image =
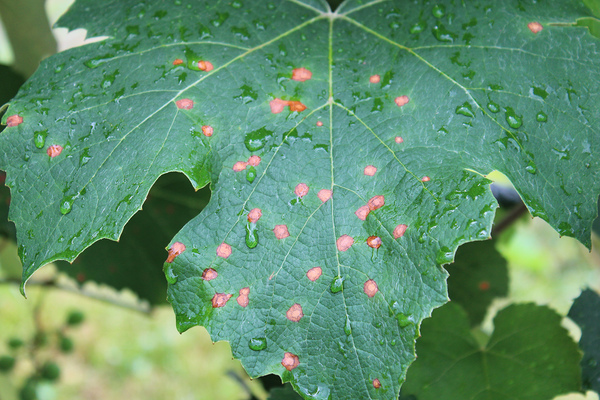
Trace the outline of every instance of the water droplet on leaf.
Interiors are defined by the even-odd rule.
[[[267,339],[264,337],[259,337],[255,338],[251,338],[248,345],[250,349],[255,351],[259,351],[263,350],[267,348]]]
[[[60,212],[64,215],[68,214],[71,211],[75,196],[66,196],[61,200],[60,205]]]
[[[344,280],[346,279],[340,276],[336,276],[332,281],[330,285],[330,289],[332,293],[337,293],[343,290],[343,284]]]
[[[258,232],[257,228],[256,223],[250,222],[248,222],[246,226],[246,245],[251,249],[255,248],[258,244],[259,240]]]

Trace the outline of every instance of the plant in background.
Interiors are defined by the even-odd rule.
[[[126,264],[131,280],[114,284],[137,288],[151,299],[158,293],[146,286],[144,269],[133,269],[135,255],[169,246],[164,272],[179,331],[204,325],[214,340],[227,340],[251,377],[276,373],[305,399],[396,398],[406,379],[402,395],[428,398],[548,398],[581,388],[578,350],[553,310],[535,305],[511,305],[498,314],[490,340],[472,337],[469,328],[479,324],[492,297],[506,293],[507,274],[467,255],[452,277],[458,305],[445,306],[423,323],[418,360],[410,370],[422,321],[448,300],[445,265],[453,261],[458,245],[489,238],[497,205],[485,176],[496,169],[508,176],[531,213],[549,222],[562,235],[575,237],[588,246],[598,198],[600,53],[598,38],[590,33],[597,22],[583,3],[573,0],[546,4],[516,0],[486,5],[471,2],[347,0],[334,11],[322,0],[256,1],[77,1],[57,24],[70,29],[86,28],[89,37],[106,36],[104,40],[57,54],[45,61],[10,103],[2,120],[7,126],[0,139],[0,163],[12,196],[10,218],[15,221],[23,270],[22,287],[39,267],[62,259],[82,265],[60,267],[85,281],[100,259],[109,273]],[[93,244],[101,239],[116,239],[131,240],[129,255],[106,254],[114,244]],[[196,190],[209,185],[211,192],[194,197],[186,194],[181,174],[158,178],[172,171],[181,172]],[[144,203],[158,216],[158,230],[136,214]],[[169,241],[165,236],[182,219],[190,221]],[[169,210],[153,205],[168,200],[178,205]],[[493,246],[485,245],[487,257],[495,257]],[[104,245],[100,256],[88,256]]]

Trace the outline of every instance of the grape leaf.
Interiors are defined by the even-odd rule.
[[[480,399],[497,400],[514,399],[549,400],[560,394],[579,391],[580,387],[579,353],[577,347],[565,329],[560,325],[561,317],[548,307],[531,304],[512,305],[500,311],[494,319],[494,331],[486,346],[482,347],[470,333],[468,316],[460,306],[454,303],[450,303],[433,312],[432,318],[422,322],[422,336],[417,342],[418,357],[409,370],[406,382],[402,389],[403,396],[412,394],[420,400],[442,399]]]
[[[583,390],[589,390],[590,389],[600,393],[600,297],[597,293],[590,289],[586,289],[581,294],[574,302],[567,316],[580,326],[582,333],[579,344],[584,353],[581,363],[582,371]]]
[[[465,244],[458,249],[454,263],[446,267],[450,275],[447,281],[449,296],[452,301],[462,306],[468,315],[471,325],[479,325],[483,320],[489,306],[494,298],[507,296],[508,292],[508,273],[507,262],[495,248],[495,241],[490,240]]]
[[[269,394],[268,400],[295,400],[302,399],[293,389],[291,385],[285,383],[284,387],[272,389]]]
[[[532,213],[547,220],[563,235],[574,236],[589,246],[591,222],[596,214],[599,174],[598,42],[586,29],[572,26],[577,18],[591,16],[581,2],[573,1],[546,3],[513,0],[486,5],[458,2],[348,0],[333,14],[323,0],[260,1],[256,0],[140,2],[77,0],[58,24],[69,29],[86,28],[89,36],[109,36],[105,40],[63,52],[45,61],[13,101],[3,121],[10,124],[0,138],[0,168],[5,169],[13,197],[10,218],[17,223],[24,282],[43,264],[60,259],[71,261],[84,249],[101,238],[118,239],[125,224],[140,207],[157,177],[171,171],[182,171],[197,189],[211,182],[211,203],[172,240],[164,269],[179,330],[204,324],[214,340],[228,340],[250,375],[279,374],[306,398],[395,398],[414,355],[414,342],[420,322],[448,299],[443,265],[452,261],[458,244],[488,237],[496,205],[483,174],[498,169],[510,178]]]

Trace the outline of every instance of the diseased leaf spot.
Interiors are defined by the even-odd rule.
[[[217,255],[218,256],[226,259],[227,258],[231,255],[232,251],[231,246],[225,243],[223,243],[218,246],[216,251]]]
[[[381,79],[380,76],[380,75],[375,74],[377,75],[373,75],[369,78],[369,82],[373,84],[379,83]]]
[[[321,267],[314,267],[307,271],[306,275],[309,280],[314,282],[315,281],[322,275],[322,271]]]
[[[51,145],[47,150],[47,154],[52,158],[53,158],[61,154],[63,147],[59,145]]]
[[[251,210],[248,215],[248,221],[252,223],[256,223],[261,217],[262,216],[262,212],[261,209],[257,208],[255,208]]]
[[[173,62],[173,65],[180,65],[184,63],[182,59],[177,58],[177,60],[176,58]]]
[[[353,238],[347,235],[343,235],[338,238],[336,243],[338,250],[343,252],[347,250],[352,246],[354,242]]]
[[[297,68],[292,71],[292,78],[293,80],[303,82],[311,79],[313,73],[309,70],[304,68]]]
[[[381,383],[380,383],[379,379],[375,378],[377,379],[374,379],[372,384],[375,389],[379,389],[381,387]]]
[[[210,137],[212,136],[214,131],[212,126],[211,126],[206,125],[202,126],[202,131],[205,136]]]
[[[176,105],[179,109],[183,109],[188,110],[192,109],[194,105],[194,103],[191,99],[185,98],[186,99],[181,99],[177,101],[176,100]]]
[[[424,176],[421,180],[422,182],[426,182],[430,181],[430,177],[428,176]]]
[[[481,291],[486,291],[490,289],[490,282],[488,281],[481,281],[478,286]]]
[[[217,271],[211,268],[205,268],[203,272],[202,277],[205,281],[209,281],[214,279],[218,277],[218,275]]]
[[[323,126],[323,122],[321,121],[317,121],[316,124],[316,126],[321,127]]]
[[[17,126],[23,122],[23,118],[19,115],[15,115],[12,115],[7,118],[7,127],[12,127]]]
[[[225,306],[228,301],[232,296],[231,294],[223,293],[216,293],[211,300],[213,308],[217,308]]]
[[[370,209],[368,205],[363,205],[355,211],[355,215],[361,220],[365,221],[370,212]]]
[[[540,23],[536,22],[531,22],[527,25],[528,27],[532,33],[536,34],[542,31],[543,30],[543,26]]]
[[[403,236],[405,233],[407,229],[407,225],[403,224],[400,224],[396,226],[393,232],[393,235],[395,239],[397,239]]]
[[[294,191],[297,196],[299,197],[303,197],[308,193],[309,189],[308,185],[305,184],[305,183],[301,183],[296,186]]]
[[[299,322],[302,317],[304,316],[301,305],[297,303],[296,303],[290,307],[286,313],[286,318],[291,321],[294,322]]]
[[[369,247],[377,249],[382,245],[382,240],[380,237],[376,236],[371,236],[367,238],[367,243]]]
[[[283,239],[289,236],[287,225],[276,225],[273,230],[274,233],[276,238],[279,239]]]
[[[375,281],[371,279],[369,279],[369,280],[365,282],[363,289],[365,294],[370,298],[374,297],[375,295],[378,291],[379,290],[377,285]]]
[[[394,98],[397,106],[401,107],[409,103],[409,97],[405,95]]]
[[[299,366],[299,357],[296,355],[292,353],[288,352],[285,352],[283,360],[282,358],[281,364],[289,371]]]
[[[258,156],[254,155],[250,157],[249,156],[248,163],[249,165],[253,166],[257,166],[260,164],[261,158]]]
[[[247,307],[249,303],[249,297],[250,289],[249,287],[245,287],[241,289],[240,288],[239,295],[236,300],[238,304],[242,307]]]
[[[183,243],[179,242],[175,242],[171,247],[168,252],[168,257],[166,261],[167,263],[171,263],[174,259],[184,251],[185,251],[186,247]]]
[[[270,101],[270,107],[272,113],[281,113],[284,109],[285,106],[289,106],[291,112],[292,111],[303,112],[307,107],[299,101],[288,101],[277,98]]]
[[[302,103],[299,101],[289,101],[288,104],[291,112],[292,111],[301,112],[305,110],[306,108],[306,106]]]
[[[210,71],[214,68],[211,62],[207,61],[200,60],[199,62],[198,60],[198,68],[203,71],[209,72]]]
[[[245,170],[249,162],[239,161],[234,164],[233,169],[235,172],[239,172]]]
[[[364,168],[364,175],[370,176],[374,176],[377,171],[377,169],[376,167],[372,165],[369,165]]]
[[[380,195],[371,198],[368,202],[368,206],[371,211],[376,210],[384,206],[385,202],[384,196]]]
[[[327,201],[331,198],[332,194],[332,192],[331,190],[323,189],[318,192],[318,197],[323,203]]]
[[[397,136],[395,137],[395,141],[398,145],[399,144],[403,143],[403,138],[399,136]]]

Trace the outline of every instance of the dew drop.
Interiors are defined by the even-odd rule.
[[[425,22],[424,21],[420,21],[416,23],[410,28],[410,33],[412,34],[416,34],[421,32],[425,30],[427,26]]]
[[[506,109],[505,117],[508,124],[511,128],[516,129],[517,129],[522,126],[522,119],[520,116],[516,115],[515,111],[512,108],[508,107]]]
[[[251,249],[255,248],[258,244],[259,240],[258,232],[257,228],[256,223],[252,222],[248,222],[246,225],[246,237],[245,239],[247,247]]]
[[[538,112],[536,116],[536,120],[539,122],[546,122],[548,117],[547,116],[544,112],[540,111],[541,112]]]
[[[337,293],[343,290],[343,284],[345,280],[346,279],[340,276],[337,276],[332,280],[330,285],[330,289],[332,293]]]
[[[71,212],[75,196],[66,196],[61,200],[60,205],[60,212],[64,215],[65,215]]]
[[[468,101],[465,101],[464,103],[456,108],[455,113],[458,114],[466,116],[471,118],[475,117],[471,105]]]
[[[452,262],[453,258],[453,253],[450,248],[446,247],[441,247],[437,254],[436,261],[436,262],[441,265],[442,264],[446,264]]]
[[[164,268],[164,272],[166,280],[167,280],[168,284],[172,285],[176,283],[177,283],[178,279],[177,273],[176,275],[173,268],[174,267],[170,264],[166,264]]]
[[[529,161],[529,162],[525,169],[528,172],[532,174],[536,174],[537,170],[537,168],[534,162],[533,161]]]
[[[34,142],[35,146],[39,149],[42,149],[45,145],[45,141],[49,131],[45,130],[43,131],[38,131],[34,132]]]
[[[487,104],[487,106],[488,110],[493,113],[496,113],[500,111],[500,108],[498,104],[494,102],[491,102]]]
[[[445,26],[440,23],[438,23],[432,28],[432,32],[437,40],[441,42],[452,42],[457,38],[456,34],[446,29]]]
[[[255,167],[254,166],[250,166],[246,171],[246,178],[249,183],[253,183],[255,179],[257,176],[257,172]]]
[[[350,336],[352,333],[351,324],[349,319],[347,315],[345,324],[344,329],[344,331],[347,336]]]
[[[437,5],[435,5],[432,10],[432,15],[436,18],[442,18],[445,14],[445,6],[441,4]]]
[[[410,325],[411,323],[410,319],[404,314],[403,313],[399,313],[396,315],[396,319],[400,328],[404,328]]]
[[[263,127],[254,131],[250,132],[246,134],[244,139],[244,143],[247,149],[252,152],[258,151],[264,147],[272,136],[273,132]]]
[[[259,351],[263,350],[267,348],[267,339],[264,337],[258,337],[256,338],[251,338],[249,341],[248,345],[250,349],[255,351]]]

